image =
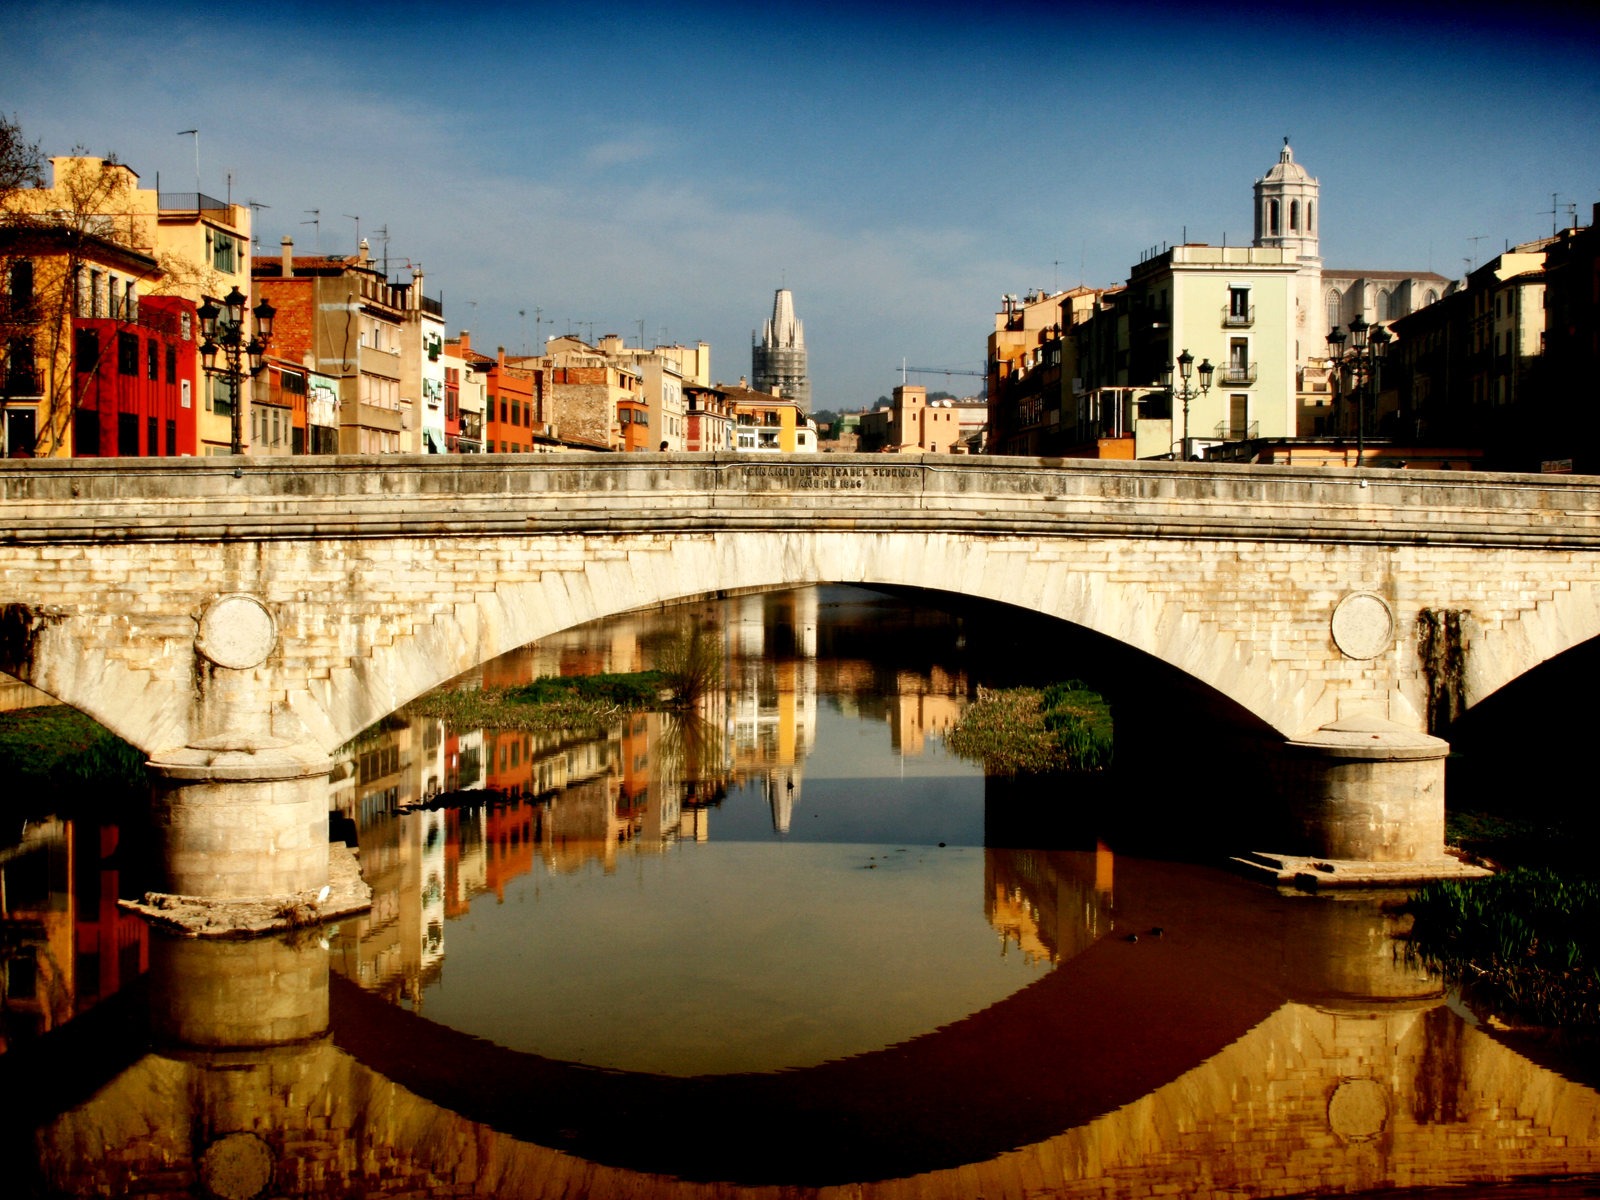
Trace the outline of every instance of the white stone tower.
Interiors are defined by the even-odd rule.
[[[767,320],[761,333],[753,337],[752,356],[752,386],[754,390],[780,395],[797,403],[802,413],[810,414],[811,400],[806,351],[802,322],[795,317],[792,294],[787,288],[776,291],[772,317]]]
[[[1286,136],[1277,163],[1254,184],[1254,246],[1281,249],[1299,266],[1294,286],[1293,336],[1295,361],[1303,368],[1309,357],[1321,354],[1326,338],[1319,301],[1322,267],[1319,248],[1320,184],[1296,161]]]

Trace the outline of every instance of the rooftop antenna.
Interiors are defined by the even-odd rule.
[[[352,214],[342,214],[347,218],[352,219],[355,223],[356,244],[359,251],[360,241],[361,243],[360,232],[360,217]]]
[[[383,273],[387,279],[389,272],[389,255],[388,251],[390,236],[386,223],[374,232],[374,236],[380,240],[383,246],[382,255]]]
[[[1476,267],[1477,243],[1486,240],[1486,235],[1477,235],[1475,236],[1470,236],[1466,239],[1472,244],[1472,255],[1468,258],[1464,260],[1468,265],[1468,275]]]
[[[314,248],[316,253],[320,256],[320,209],[302,210],[312,216],[312,220],[300,223],[303,224],[312,224],[314,228]]]
[[[1552,192],[1552,207],[1549,211],[1552,218],[1552,236],[1555,236],[1558,231],[1557,222],[1559,214],[1558,193]]]
[[[525,325],[526,309],[518,309],[520,331],[522,344],[521,349],[522,354],[526,356],[528,352],[528,346],[525,334]]]
[[[252,211],[252,217],[261,210],[271,207],[266,204],[250,199],[245,203]],[[260,248],[260,237],[259,232],[255,227],[254,219],[252,222],[252,237],[253,247],[257,252]]]
[[[638,319],[636,322],[639,328],[639,347],[642,351],[645,347],[645,340],[644,333],[645,319]]]
[[[177,132],[177,136],[193,136],[194,142],[196,191],[197,197],[200,192],[200,165],[199,130],[195,128]]]

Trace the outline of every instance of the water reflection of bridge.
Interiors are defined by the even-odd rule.
[[[65,1029],[72,1069],[38,1073],[26,1052],[0,1060],[0,1086],[26,1104],[41,1187],[56,1191],[189,1195],[198,1180],[218,1196],[397,1194],[711,1196],[832,1194],[872,1197],[1270,1195],[1600,1172],[1600,1097],[1457,1016],[1429,981],[1395,959],[1392,920],[1372,901],[1278,897],[1208,871],[1117,861],[1113,933],[1089,940],[1048,976],[966,1020],[876,1053],[777,1075],[669,1079],[590,1069],[499,1049],[434,1026],[328,974],[328,954],[315,942],[156,942],[147,1022],[158,1051],[130,1061],[113,1029],[136,1009],[124,999]],[[1055,899],[1062,926],[1104,891],[1104,857],[1055,853],[1012,864],[1001,851],[992,881]]]

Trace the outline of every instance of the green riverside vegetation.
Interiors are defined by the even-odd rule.
[[[1441,974],[1470,998],[1512,1022],[1600,1034],[1600,880],[1564,876],[1546,868],[1513,868],[1489,878],[1467,881],[1435,881],[1420,888],[1408,901],[1414,920],[1409,949],[1413,957]]]
[[[946,739],[947,748],[960,757],[982,763],[988,773],[1002,775],[1028,775],[1070,770],[1093,771],[1107,768],[1112,758],[1112,722],[1109,708],[1101,696],[1076,680],[1042,688],[980,689],[976,700],[968,706]]]
[[[102,811],[131,800],[144,801],[150,795],[144,755],[80,711],[65,705],[47,705],[0,712],[0,774],[7,782],[7,791],[29,813],[67,815]],[[7,816],[16,811],[8,806]]]
[[[574,731],[582,732],[606,729],[626,713],[674,706],[676,695],[665,671],[580,676],[542,676],[518,687],[434,692],[415,700],[402,711],[412,715],[439,718],[459,728],[511,729],[538,732]]]

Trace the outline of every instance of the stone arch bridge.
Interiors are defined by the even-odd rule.
[[[592,618],[716,591],[833,582],[935,589],[1022,606],[1098,632],[1161,660],[1226,696],[1283,738],[1280,777],[1297,800],[1305,855],[1418,868],[1443,862],[1443,742],[1429,735],[1431,713],[1457,713],[1543,661],[1600,634],[1600,481],[1458,473],[979,458],[591,455],[468,458],[31,461],[0,466],[0,668],[90,715],[150,756],[172,893],[220,903],[317,894],[327,880],[326,792],[331,753],[359,731],[426,690],[502,652]]]

